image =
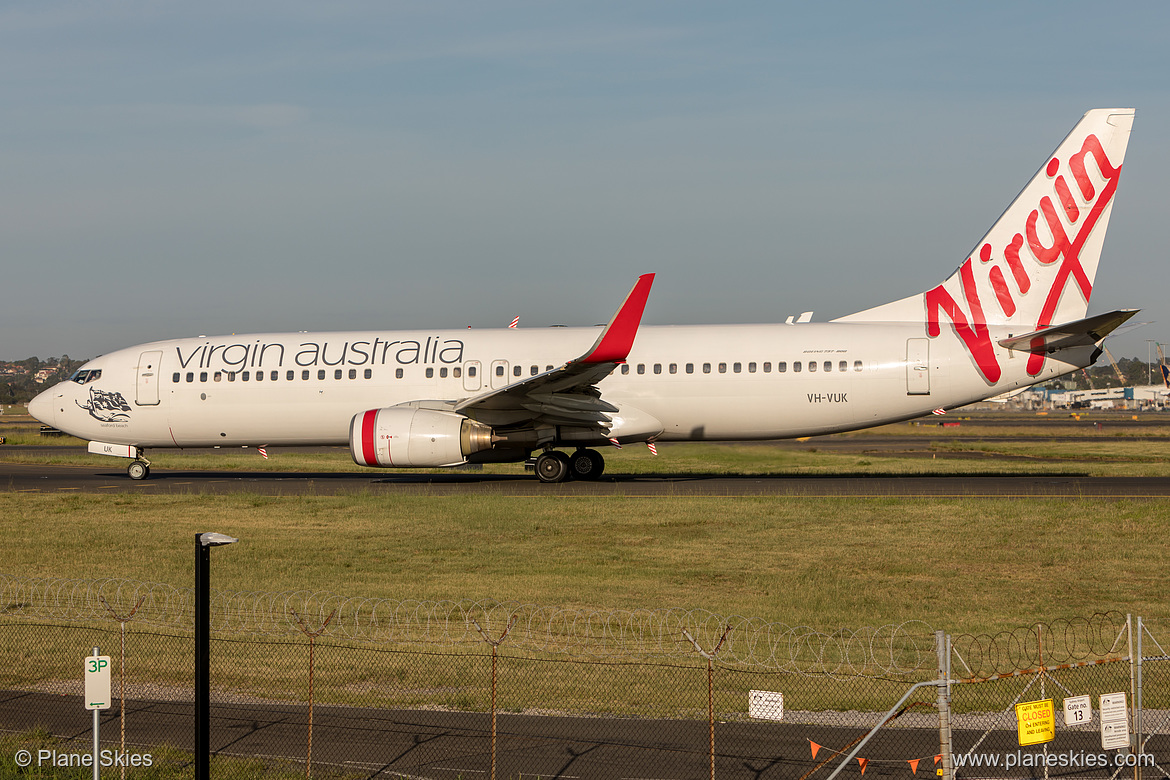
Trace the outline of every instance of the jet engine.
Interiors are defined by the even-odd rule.
[[[457,413],[410,407],[392,407],[367,411],[353,416],[350,428],[350,448],[353,459],[358,465],[374,467],[442,467],[463,464],[471,454],[492,448],[492,428]]]

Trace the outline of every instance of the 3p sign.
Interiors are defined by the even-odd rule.
[[[85,705],[87,710],[109,709],[111,705],[111,681],[110,656],[90,656],[85,658]]]

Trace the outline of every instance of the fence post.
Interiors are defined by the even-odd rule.
[[[306,777],[311,777],[311,760],[313,725],[314,695],[315,639],[324,633],[337,611],[336,607],[329,615],[317,631],[309,631],[303,620],[293,608],[289,610],[296,620],[299,628],[309,639],[309,695],[308,730],[306,769]]]
[[[120,664],[119,676],[120,698],[119,712],[120,722],[120,751],[124,756],[126,751],[125,740],[125,672],[126,642],[126,623],[131,619],[144,602],[146,596],[140,596],[136,604],[125,617],[120,617],[103,595],[99,597],[115,620],[120,623],[121,635]],[[122,765],[120,769],[121,773],[121,780],[125,780],[126,766]]]
[[[940,746],[943,780],[953,780],[953,774],[950,707],[950,669],[950,640],[943,630],[936,630],[935,636],[938,671],[937,677],[940,681],[937,692],[937,705],[939,713],[939,726]]]
[[[717,645],[710,653],[706,652],[690,634],[684,629],[682,632],[684,637],[692,643],[699,655],[707,660],[708,682],[709,746],[710,774],[711,780],[715,779],[715,746],[714,723],[713,688],[713,663],[716,655],[720,650],[731,630],[732,626],[728,624]]]
[[[482,637],[492,648],[492,676],[491,699],[491,763],[490,780],[496,780],[497,746],[497,648],[505,639],[517,620],[518,615],[513,614],[502,634],[495,641],[488,637],[477,621],[473,619],[472,622]]]
[[[1144,725],[1143,708],[1142,660],[1143,656],[1142,646],[1143,642],[1143,622],[1140,614],[1137,618],[1136,645],[1136,670],[1134,704],[1134,754],[1139,758],[1135,763],[1135,780],[1141,780],[1142,774],[1142,764],[1140,757],[1143,751],[1142,733]]]

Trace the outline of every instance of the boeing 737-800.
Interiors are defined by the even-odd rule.
[[[1087,310],[1135,111],[1131,109],[1096,109],[1085,115],[951,277],[921,293],[824,323],[640,327],[654,275],[641,276],[607,327],[391,332],[276,333],[152,342],[101,356],[30,402],[30,413],[45,423],[91,442],[90,452],[130,458],[129,476],[148,477],[147,449],[347,444],[361,466],[411,468],[532,460],[540,480],[596,479],[605,465],[599,448],[632,442],[780,439],[846,431],[881,425],[967,404],[1066,374],[1096,362],[1102,339],[1135,313],[1124,309],[1087,318]]]

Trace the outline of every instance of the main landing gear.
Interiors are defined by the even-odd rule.
[[[599,479],[604,469],[604,457],[594,449],[577,449],[571,456],[556,450],[547,450],[535,459],[534,470],[539,480],[546,483],[559,483],[571,478],[576,480],[591,481]]]

